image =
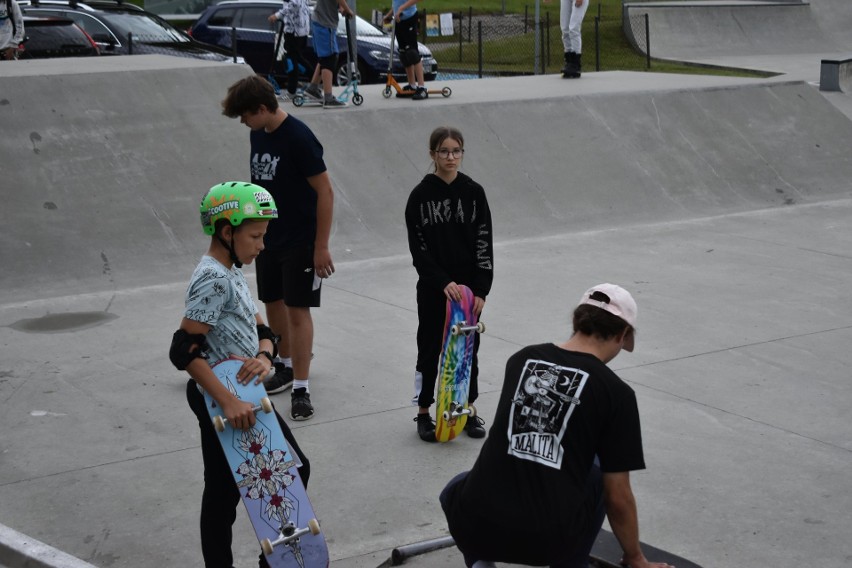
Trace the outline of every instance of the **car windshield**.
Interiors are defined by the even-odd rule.
[[[189,42],[190,40],[176,29],[166,22],[155,19],[144,13],[122,12],[110,12],[107,17],[110,23],[120,30],[122,36],[126,37],[129,32],[141,41],[153,43],[158,42]]]
[[[385,34],[383,31],[377,28],[367,21],[360,17],[356,16],[355,20],[356,22],[356,36],[384,36]],[[346,34],[346,27],[344,17],[341,15],[339,19],[338,28],[338,34],[345,36]]]

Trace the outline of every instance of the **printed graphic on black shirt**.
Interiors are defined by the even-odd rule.
[[[512,405],[509,424],[509,453],[515,457],[536,462],[557,469],[561,468],[563,453],[562,441],[573,409],[580,404],[580,396],[589,374],[579,369],[563,367],[546,361],[529,359],[524,365]]]
[[[273,157],[269,154],[265,152],[262,156],[256,153],[252,156],[251,165],[251,178],[254,180],[270,180],[274,179],[280,157]]]

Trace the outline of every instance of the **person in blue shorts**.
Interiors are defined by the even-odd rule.
[[[263,239],[270,220],[277,218],[276,205],[271,195],[261,187],[249,183],[233,181],[216,185],[206,193],[199,207],[203,232],[211,237],[207,251],[194,270],[186,292],[184,313],[178,330],[174,333],[168,356],[177,369],[186,371],[191,376],[186,387],[187,402],[198,419],[204,468],[204,480],[200,524],[202,554],[206,568],[229,568],[233,567],[232,534],[240,493],[207,411],[202,388],[218,403],[229,423],[240,429],[249,429],[256,423],[252,404],[238,399],[220,382],[211,369],[216,363],[228,358],[236,358],[244,362],[236,378],[242,383],[259,382],[270,371],[276,347],[276,337],[260,316],[241,268],[253,261],[264,248]],[[299,464],[298,470],[303,484],[307,486],[310,470],[309,463],[286,424],[276,412],[276,417],[284,435]],[[260,555],[259,567],[268,568],[265,558]]]
[[[345,17],[351,18],[355,16],[345,0],[317,0],[311,20],[311,26],[313,37],[313,45],[318,61],[311,83],[305,90],[306,94],[315,99],[322,100],[324,108],[334,108],[346,106],[343,102],[337,100],[332,93],[333,78],[338,66],[339,50],[337,40],[338,12],[343,13]],[[322,92],[318,85],[322,81]]]

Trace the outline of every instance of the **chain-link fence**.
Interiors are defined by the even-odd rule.
[[[558,9],[540,10],[537,27],[533,6],[528,6],[522,14],[476,14],[472,8],[452,14],[452,35],[446,25],[436,32],[434,15],[430,24],[428,12],[421,19],[421,41],[431,49],[442,73],[454,75],[492,76],[555,73],[562,69],[564,52]],[[634,17],[625,25],[620,14],[603,13],[599,3],[596,9],[591,6],[582,26],[584,70],[648,70],[651,64],[648,52],[648,29],[646,16]]]

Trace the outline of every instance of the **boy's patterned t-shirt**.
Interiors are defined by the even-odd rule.
[[[189,283],[185,300],[185,318],[212,326],[207,336],[207,351],[208,361],[212,365],[233,355],[253,358],[258,348],[258,343],[256,314],[258,310],[242,271],[234,266],[230,270],[210,256],[204,256],[196,268]]]

